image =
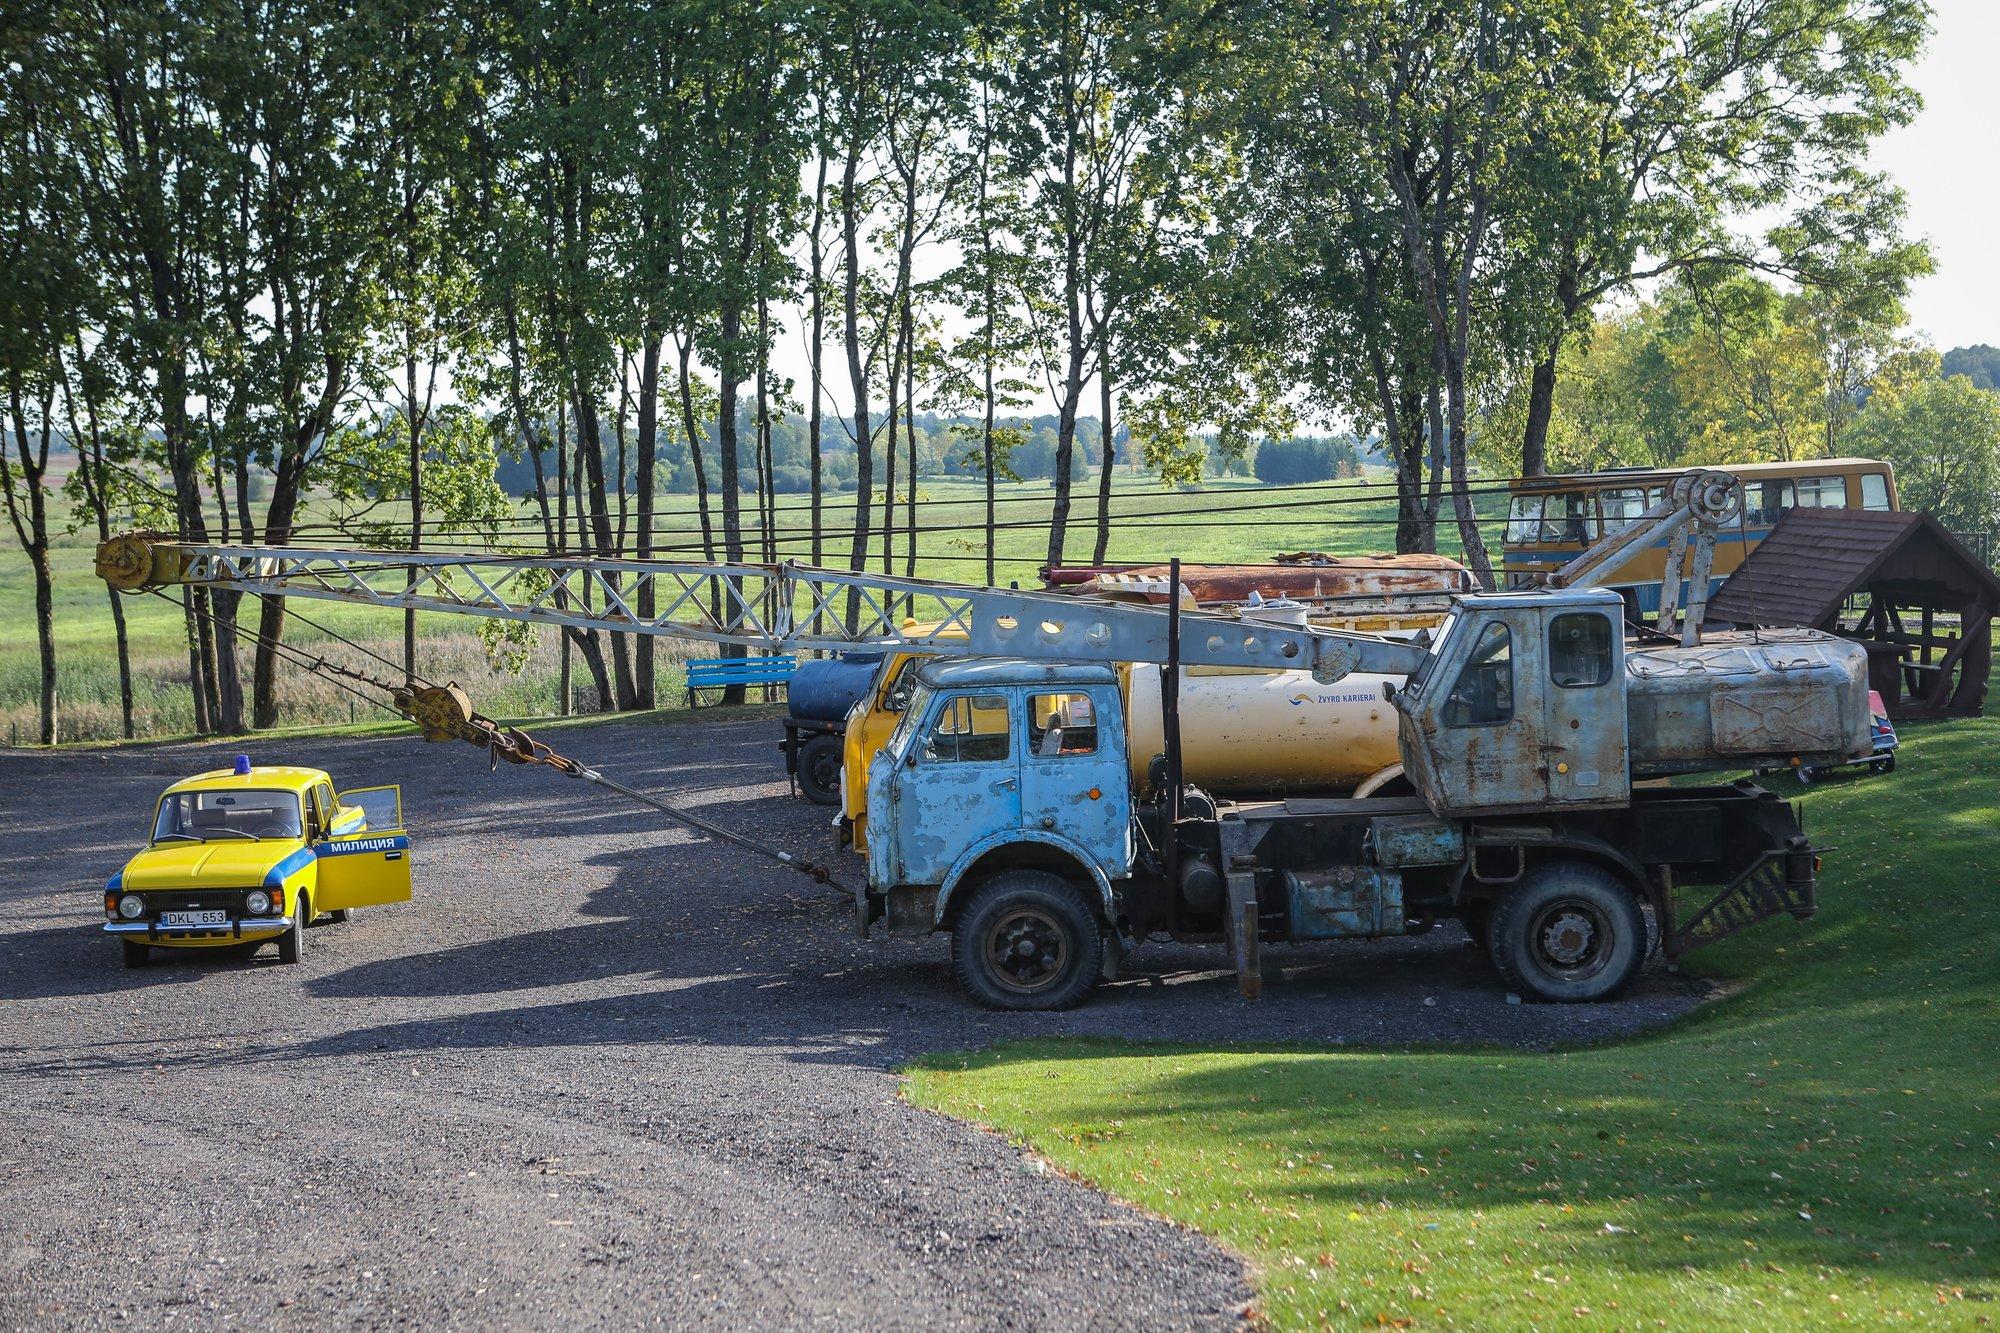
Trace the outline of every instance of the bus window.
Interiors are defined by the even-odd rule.
[[[1512,500],[1505,540],[1511,544],[1531,543],[1538,540],[1543,506],[1543,497],[1539,495],[1516,495]]]
[[[1795,482],[1796,506],[1806,508],[1848,508],[1845,479],[1838,476],[1801,477]]]
[[[1599,493],[1599,498],[1603,523],[1608,532],[1639,518],[1648,508],[1645,491],[1639,487],[1608,489]]]
[[[1792,483],[1788,480],[1773,480],[1745,484],[1745,512],[1749,522],[1760,525],[1774,525],[1784,510],[1793,506]]]
[[[1887,480],[1882,474],[1860,474],[1861,509],[1887,512],[1891,507],[1889,502]]]
[[[1594,520],[1591,514],[1591,496],[1584,492],[1566,492],[1549,496],[1540,526],[1539,541],[1543,543],[1583,543],[1594,539]]]

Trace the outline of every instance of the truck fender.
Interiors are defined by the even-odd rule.
[[[989,853],[1009,844],[1032,843],[1043,845],[1059,852],[1087,872],[1098,893],[1105,921],[1116,922],[1112,885],[1103,870],[1075,843],[1056,832],[1040,830],[1021,829],[999,831],[973,844],[955,861],[940,887],[933,915],[933,930],[942,927],[953,894],[968,873]]]
[[[1578,853],[1585,859],[1602,863],[1624,874],[1643,899],[1649,900],[1655,895],[1652,881],[1643,867],[1627,853],[1605,840],[1589,834],[1549,828],[1513,828],[1492,826],[1476,832],[1471,842],[1478,845],[1517,846],[1524,850],[1567,851]],[[1465,885],[1470,876],[1471,855],[1469,846],[1467,860],[1455,878],[1454,897],[1463,899]]]

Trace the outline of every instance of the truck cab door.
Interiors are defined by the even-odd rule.
[[[1541,764],[1549,800],[1556,805],[1623,804],[1630,798],[1629,730],[1620,610],[1615,602],[1607,609],[1547,609],[1543,636],[1546,665],[1543,711],[1546,719]]]
[[[888,877],[894,884],[933,885],[943,883],[960,852],[991,833],[1020,828],[1021,788],[1019,757],[1016,749],[1018,690],[944,692],[934,697],[901,756],[900,766],[887,775],[887,827],[871,827],[871,848],[893,839],[893,854]]]
[[[1417,784],[1434,811],[1442,815],[1540,807],[1546,801],[1547,783],[1542,771],[1545,722],[1539,697],[1542,666],[1538,612],[1528,608],[1502,610],[1487,608],[1461,616],[1422,685],[1422,695],[1404,712],[1406,761],[1414,759]]]
[[[1122,705],[1115,687],[1080,687],[1027,693],[1021,761],[1021,828],[1057,833],[1084,850],[1110,878],[1122,877],[1129,867],[1130,797]]]
[[[340,792],[333,815],[331,831],[312,845],[318,862],[313,908],[317,913],[410,900],[411,894],[410,841],[402,825],[399,787],[389,786]]]

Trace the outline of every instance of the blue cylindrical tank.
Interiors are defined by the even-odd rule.
[[[843,721],[851,706],[865,696],[883,659],[882,653],[849,653],[830,658],[801,660],[797,665],[789,683],[790,712],[797,718],[831,722]]]

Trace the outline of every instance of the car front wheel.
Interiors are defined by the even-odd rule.
[[[309,897],[302,893],[298,897],[294,907],[291,926],[277,937],[279,962],[287,964],[297,964],[300,960],[304,944],[306,924],[312,914]]]
[[[1003,872],[976,886],[953,930],[953,970],[966,993],[985,1007],[1006,1010],[1051,1010],[1074,1006],[1088,993],[1102,972],[1105,945],[1099,922],[1075,884],[1047,871],[1023,869]]]

